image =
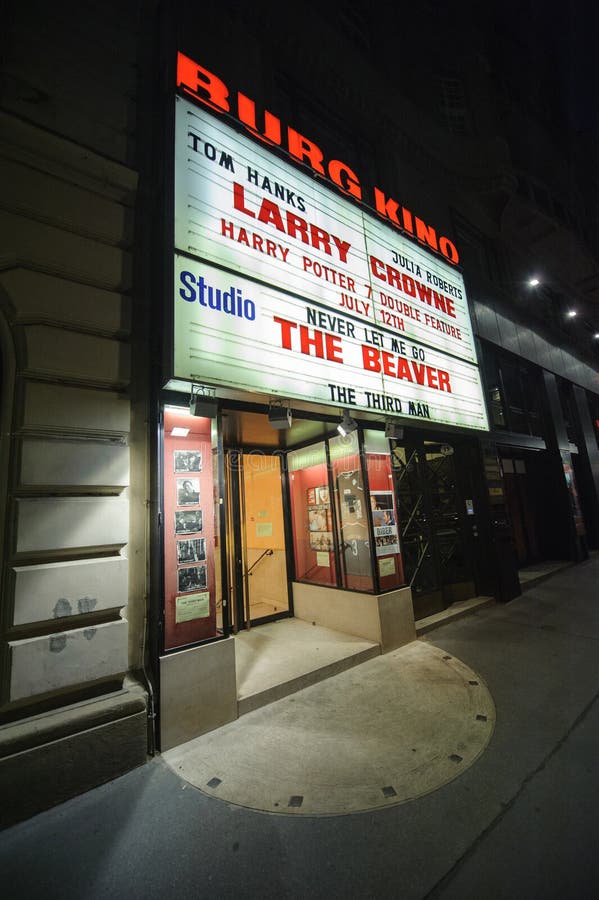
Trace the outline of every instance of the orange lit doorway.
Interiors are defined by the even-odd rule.
[[[239,631],[252,625],[289,615],[289,593],[281,463],[280,456],[260,451],[231,450],[227,453],[229,569],[231,592],[231,608],[234,631]]]

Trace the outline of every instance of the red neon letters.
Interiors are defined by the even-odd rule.
[[[255,102],[242,93],[237,92],[233,109],[233,98],[226,85],[220,78],[179,51],[177,61],[177,86],[186,94],[218,113],[228,113],[236,116],[252,135],[265,143],[275,146],[284,147],[295,160],[308,166],[317,174],[328,179],[345,194],[359,201],[363,201],[363,193],[358,176],[349,166],[339,160],[326,160],[323,152],[318,145],[289,126],[285,130],[277,117],[267,110],[263,111],[261,124],[259,128]],[[374,187],[374,206],[377,213],[395,227],[408,234],[455,265],[459,263],[459,253],[451,240],[444,236],[438,236],[436,230],[391,197],[387,197],[379,188]]]

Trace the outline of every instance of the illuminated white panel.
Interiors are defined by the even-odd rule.
[[[331,191],[319,181],[209,113],[179,97],[176,102],[175,246],[186,258],[177,258],[175,278],[175,377],[342,406],[336,386],[356,391],[355,407],[402,416],[419,415],[436,422],[488,429],[475,350],[464,284],[460,273],[358,206]],[[236,313],[209,307],[208,288],[218,291]],[[237,314],[238,297],[250,301],[253,318]],[[427,404],[427,410],[414,411],[410,403]],[[302,333],[315,343],[301,348]],[[294,324],[287,327],[275,321],[275,316]],[[286,328],[291,349],[284,348]],[[439,382],[438,370],[448,374]],[[369,344],[378,350],[362,351]]]
[[[217,119],[178,97],[176,122],[175,245],[177,249],[245,273],[312,300],[339,308],[342,293],[367,295],[368,273],[364,242],[363,214],[359,208],[337,197],[321,185]],[[371,307],[365,318],[373,318]]]
[[[477,362],[468,306],[463,278],[459,272],[419,247],[376,219],[364,216],[365,238],[368,251],[375,319],[378,324],[390,330],[398,336],[408,337],[472,362]]]
[[[487,427],[478,371],[472,364],[456,359],[412,341],[397,338],[387,331],[311,304],[254,281],[218,269],[206,263],[177,255],[175,269],[175,344],[177,350],[174,376],[289,398],[293,397],[401,416],[415,416],[442,423],[483,429]],[[340,403],[338,389],[354,390],[352,403]]]

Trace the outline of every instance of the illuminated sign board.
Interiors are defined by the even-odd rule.
[[[175,152],[175,322],[174,377],[182,379],[333,405],[480,429],[488,428],[464,284],[458,269],[430,253],[353,202],[336,194],[317,179],[232,127],[223,119],[182,97],[177,97]]]
[[[232,93],[222,79],[179,51],[177,58],[177,87],[200,104],[219,114],[236,115],[238,121],[250,134],[266,144],[284,150],[291,159],[304,165],[316,176],[327,179],[341,192],[359,201],[368,202],[358,176],[346,163],[337,159],[326,159],[322,150],[314,141],[289,126],[285,127],[279,118],[266,109],[258,111],[255,102],[240,91]],[[399,229],[445,257],[452,264],[459,263],[459,253],[452,241],[444,235],[438,235],[436,229],[375,185],[372,194],[371,203],[378,214]]]

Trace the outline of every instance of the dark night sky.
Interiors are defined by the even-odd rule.
[[[555,91],[556,99],[569,127],[599,136],[599,66],[597,62],[597,48],[599,44],[599,3],[595,0],[573,0],[569,3],[542,2],[542,0],[492,0],[477,10],[482,26],[488,35],[492,35],[498,24],[517,37],[520,45],[526,50],[530,63],[530,79]]]
[[[568,3],[555,0],[458,0],[441,8],[437,0],[425,0],[418,11],[430,17],[435,27],[441,27],[442,16],[455,22],[475,23],[490,45],[496,46],[498,65],[504,64],[506,68],[523,73],[522,89],[540,90],[546,98],[548,90],[556,95],[550,100],[555,102],[569,126],[578,131],[593,132],[599,139],[599,0],[572,0]],[[393,23],[387,30],[384,45],[387,53],[394,54],[393,34],[398,34],[397,57],[401,61],[401,38],[410,19],[411,6],[398,0],[350,0],[348,6],[355,6],[368,21]],[[514,37],[522,59],[508,58],[510,43],[501,44],[501,35],[506,33]],[[332,0],[318,0],[319,6]]]

